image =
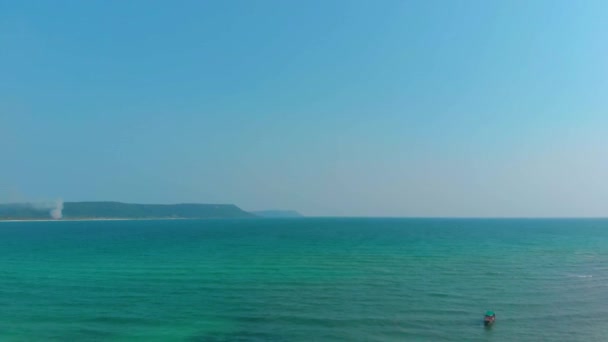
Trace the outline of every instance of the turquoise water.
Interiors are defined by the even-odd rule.
[[[193,220],[68,222],[0,222],[0,340],[5,341],[442,341],[605,341],[608,337],[608,220],[323,219],[251,220]],[[482,326],[482,314],[489,309],[496,311],[497,323],[489,330]]]

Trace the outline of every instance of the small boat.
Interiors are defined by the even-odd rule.
[[[484,325],[488,326],[493,324],[495,322],[496,316],[494,312],[492,311],[488,311],[485,313],[484,320]]]

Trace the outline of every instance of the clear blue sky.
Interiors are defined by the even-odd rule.
[[[309,215],[394,216],[608,216],[608,1],[112,1],[0,1],[0,202],[62,198],[66,200],[113,200],[149,203],[201,202],[206,203],[234,203],[248,210],[278,208],[295,209]]]

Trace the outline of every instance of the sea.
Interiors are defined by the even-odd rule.
[[[608,341],[608,219],[456,219],[306,218],[302,219],[248,219],[27,222],[0,222],[0,341]],[[484,311],[494,310],[497,318],[493,327],[483,327]]]

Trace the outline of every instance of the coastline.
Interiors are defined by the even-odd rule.
[[[6,220],[0,219],[0,223],[3,222],[70,222],[93,221],[131,221],[154,220],[186,220],[190,218],[76,218],[72,219],[68,218],[69,219],[4,219]]]

